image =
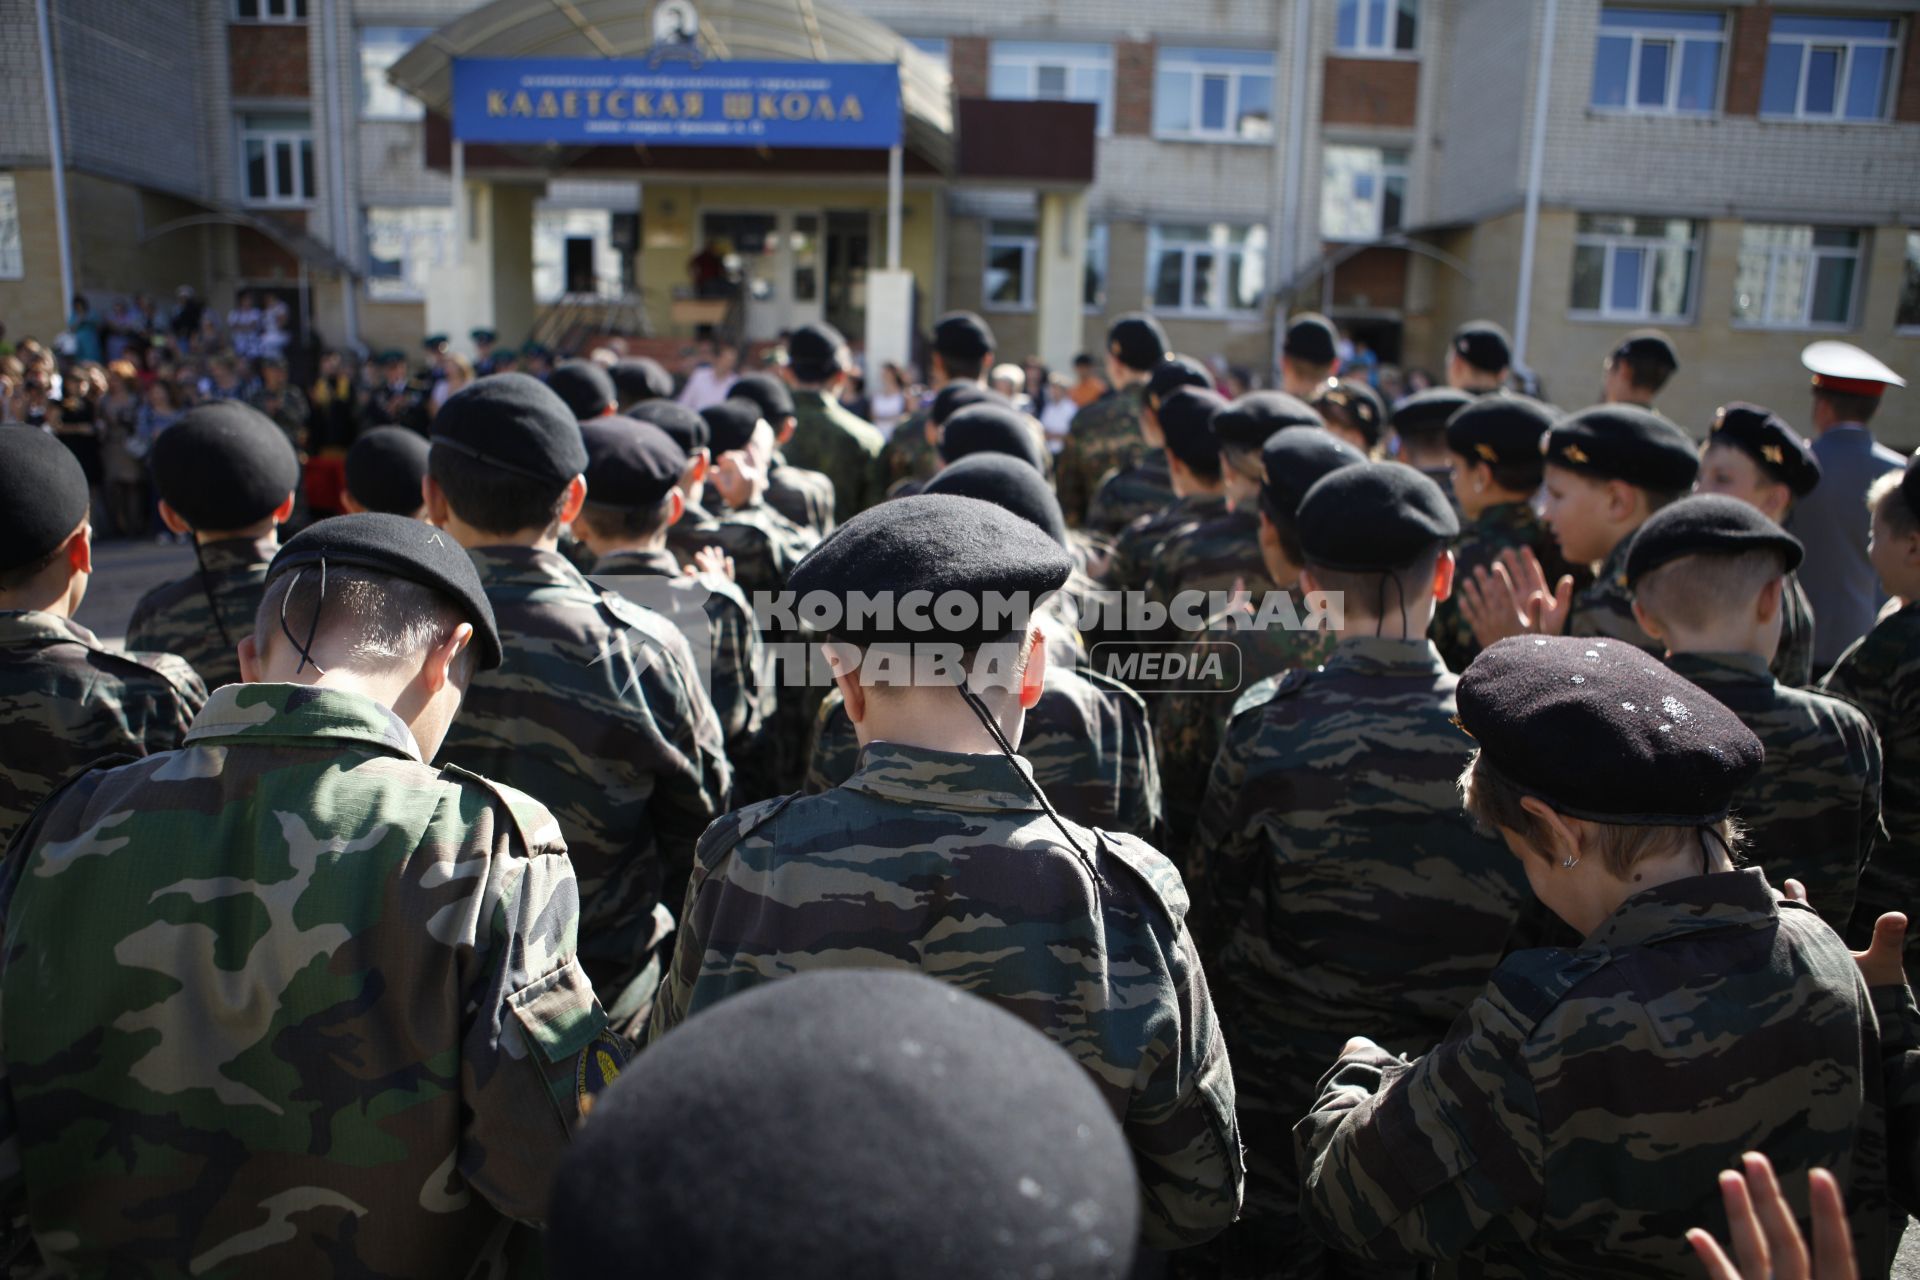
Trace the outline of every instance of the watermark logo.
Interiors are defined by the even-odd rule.
[[[1243,676],[1243,656],[1237,644],[1219,640],[1191,642],[1104,641],[1093,645],[1089,656],[1092,669],[1145,695],[1191,691],[1230,693],[1240,688]]]

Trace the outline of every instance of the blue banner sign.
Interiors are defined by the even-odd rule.
[[[894,64],[724,61],[699,64],[587,59],[456,59],[453,70],[453,136],[464,142],[523,144],[887,148],[900,144],[902,132],[898,68]]]

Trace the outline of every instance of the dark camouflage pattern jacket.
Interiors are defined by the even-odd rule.
[[[1140,430],[1140,415],[1144,397],[1144,382],[1109,392],[1076,412],[1055,466],[1056,488],[1067,522],[1076,527],[1085,525],[1096,488],[1109,471],[1130,467],[1148,451]]]
[[[1472,581],[1475,569],[1491,568],[1503,550],[1531,548],[1546,567],[1555,561],[1555,544],[1552,536],[1528,503],[1496,503],[1466,523],[1452,546],[1456,561],[1455,582]],[[1453,595],[1436,605],[1430,633],[1449,669],[1460,674],[1481,649],[1460,608],[1458,585]]]
[[[835,493],[833,481],[823,473],[787,464],[777,456],[768,472],[765,502],[790,522],[822,538],[835,527]]]
[[[276,535],[260,539],[233,539],[207,543],[198,547],[201,569],[152,589],[139,600],[129,621],[126,642],[129,649],[174,654],[188,662],[210,689],[241,681],[236,645],[254,630],[255,616],[264,594],[267,569],[279,546]]]
[[[1805,688],[1813,684],[1813,643],[1816,622],[1809,597],[1794,571],[1785,575],[1782,602],[1783,615],[1781,637],[1769,670],[1782,684],[1792,688]]]
[[[1107,472],[1101,478],[1089,504],[1083,528],[1105,534],[1116,534],[1141,516],[1159,511],[1172,504],[1175,499],[1164,449],[1149,449],[1132,465]]]
[[[1626,559],[1633,539],[1631,534],[1621,539],[1604,561],[1593,583],[1573,596],[1565,633],[1571,636],[1616,639],[1636,646],[1657,657],[1664,655],[1664,645],[1650,636],[1639,626],[1632,613],[1632,596],[1625,583]]]
[[[797,422],[795,431],[782,447],[783,460],[794,466],[825,474],[833,485],[835,518],[843,522],[884,498],[880,457],[886,438],[871,424],[820,391],[795,388],[792,392]]]

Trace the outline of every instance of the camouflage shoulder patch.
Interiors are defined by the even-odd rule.
[[[725,814],[713,821],[699,839],[695,853],[696,861],[710,870],[736,845],[795,801],[804,797],[806,793],[802,791],[762,801]]]
[[[595,588],[603,608],[619,623],[654,640],[664,640],[662,629],[672,630],[672,624],[656,612],[635,603],[616,593]]]
[[[518,833],[527,856],[565,851],[564,837],[556,820],[544,804],[519,790],[452,763],[445,763],[439,766],[442,775],[463,783],[471,783],[485,790],[506,809]]]
[[[1597,950],[1570,951],[1557,948],[1542,948],[1515,952],[1502,961],[1489,978],[1489,985],[1497,991],[1510,1012],[1522,1025],[1523,1033],[1529,1034],[1582,982],[1607,966],[1612,959],[1608,953]]]
[[[588,1115],[598,1096],[615,1081],[630,1059],[631,1048],[628,1042],[607,1027],[602,1027],[578,1055],[575,1072],[575,1090],[579,1113],[583,1117]]]
[[[1304,687],[1313,671],[1303,668],[1295,668],[1259,680],[1242,692],[1236,700],[1230,714],[1230,719],[1237,718],[1244,713],[1264,706],[1276,698],[1291,696]]]
[[[1120,696],[1136,705],[1145,713],[1146,703],[1139,693],[1130,686],[1086,664],[1077,664],[1071,669],[1079,676],[1106,694]]]
[[[1189,912],[1191,903],[1183,878],[1170,859],[1138,836],[1096,829],[1095,834],[1101,852],[1124,865],[1150,892],[1151,897],[1164,909],[1171,924],[1177,928]]]

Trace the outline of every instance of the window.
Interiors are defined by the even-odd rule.
[[[452,266],[455,234],[454,212],[449,206],[420,207],[368,207],[365,212],[369,269],[367,291],[370,298],[382,301],[407,301],[424,299],[431,270]]]
[[[24,254],[18,212],[16,180],[12,173],[0,173],[0,279],[19,279],[24,277]]]
[[[1150,228],[1148,276],[1155,310],[1207,314],[1250,311],[1259,307],[1265,289],[1267,228],[1216,223],[1210,224],[1160,224]]]
[[[1630,9],[1608,5],[1602,9],[1590,103],[1594,108],[1656,114],[1707,114],[1717,109],[1725,29],[1725,16],[1719,12]]]
[[[419,101],[390,83],[387,78],[387,70],[416,44],[431,34],[431,29],[383,27],[361,28],[359,35],[361,79],[360,112],[362,118],[370,120],[417,120],[423,118],[423,107]]]
[[[1896,325],[1902,329],[1920,329],[1920,230],[1906,232],[1904,274],[1897,310]],[[5,274],[6,194],[0,190],[0,274]],[[17,230],[14,241],[17,247]]]
[[[1699,226],[1691,220],[1608,215],[1582,215],[1578,218],[1572,282],[1572,312],[1618,320],[1683,320],[1691,317]]]
[[[1162,49],[1158,55],[1154,100],[1154,129],[1156,136],[1178,139],[1254,142],[1270,142],[1273,135],[1273,55],[1259,51],[1188,49]]]
[[[255,204],[302,204],[311,201],[315,190],[314,167],[310,118],[304,113],[254,114],[241,116],[242,187],[246,201]]]
[[[991,46],[989,93],[994,99],[1061,100],[1092,102],[1098,106],[1097,129],[1103,136],[1111,131],[1113,56],[1110,45],[999,41]]]
[[[1763,116],[1816,120],[1879,120],[1886,116],[1896,45],[1896,23],[1890,20],[1782,15],[1772,18],[1760,111]]]
[[[915,37],[908,39],[907,43],[938,63],[942,71],[951,73],[950,44],[947,38],[925,38]]]
[[[1751,326],[1796,329],[1814,327],[1848,327],[1854,320],[1854,295],[1862,264],[1862,234],[1855,229],[1750,223],[1742,228],[1735,286],[1734,320]]]
[[[1010,310],[1028,310],[1033,308],[1037,254],[1037,229],[1034,221],[994,220],[989,222],[982,292],[984,303],[988,308]]]
[[[1340,52],[1379,55],[1413,51],[1416,47],[1418,14],[1418,0],[1339,0],[1335,45]]]
[[[1356,146],[1328,145],[1323,149],[1324,171],[1321,210],[1321,237],[1326,240],[1369,242],[1396,231],[1404,224],[1407,172],[1407,152]]]
[[[307,20],[308,0],[234,0],[234,12],[237,20],[264,22],[299,22]]]
[[[1089,224],[1085,255],[1083,299],[1084,308],[1090,312],[1103,312],[1106,305],[1108,270],[1108,233],[1106,223],[1094,222]]]

